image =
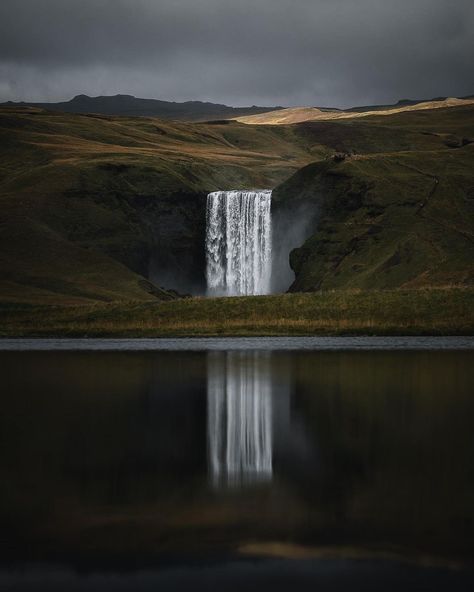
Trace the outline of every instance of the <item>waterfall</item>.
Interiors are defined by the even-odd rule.
[[[208,387],[207,391],[208,403],[208,452],[210,477],[213,485],[237,485],[254,481],[269,480],[272,475],[272,401],[270,355],[266,352],[243,352],[211,352],[208,358]]]
[[[206,225],[206,241],[207,285],[209,294],[227,296],[265,294],[270,293],[272,247],[271,246],[271,190],[259,191],[219,191],[210,193],[207,198]]]

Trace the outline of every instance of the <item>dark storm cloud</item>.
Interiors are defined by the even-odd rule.
[[[244,0],[50,0],[2,0],[0,7],[0,97],[4,99],[53,100],[68,98],[80,92],[93,95],[123,93],[174,100],[199,99],[238,104],[302,104],[346,106],[352,104],[383,102],[406,97],[420,98],[441,95],[461,95],[474,93],[472,58],[474,54],[474,3],[469,0]]]

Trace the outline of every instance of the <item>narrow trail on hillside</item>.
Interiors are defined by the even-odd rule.
[[[403,167],[407,168],[432,179],[434,183],[425,200],[421,202],[415,213],[415,214],[424,218],[446,229],[456,232],[472,243],[474,243],[474,237],[465,231],[444,222],[431,216],[426,215],[423,211],[425,207],[433,198],[438,188],[441,179],[437,176],[426,172],[416,167],[402,163],[398,163]]]
[[[416,215],[420,215],[422,211],[427,204],[434,196],[438,187],[441,179],[437,176],[422,170],[414,166],[403,163],[398,163],[401,167],[409,169],[422,175],[428,177],[434,181],[433,185],[424,201],[420,202],[420,204],[415,213]]]

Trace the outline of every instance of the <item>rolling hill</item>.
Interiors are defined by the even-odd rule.
[[[305,164],[322,157],[325,152],[321,146],[310,148],[289,128],[259,128],[232,122],[213,124],[174,123],[151,118],[130,118],[99,115],[66,114],[25,107],[5,107],[0,110],[0,244],[0,296],[3,301],[84,303],[88,301],[154,299],[161,296],[160,286],[195,292],[204,290],[204,236],[206,195],[209,191],[234,187],[275,186]]]
[[[0,108],[0,300],[5,303],[79,304],[118,301],[150,301],[174,298],[173,290],[198,294],[204,291],[204,245],[206,193],[219,189],[266,187],[274,189],[274,216],[281,221],[274,239],[280,241],[297,226],[302,211],[312,224],[289,257],[296,276],[290,290],[307,291],[338,288],[384,288],[465,285],[474,284],[474,105],[468,105],[307,122],[290,125],[250,125],[228,120],[204,123],[172,122],[156,118],[58,113],[37,108],[10,106]]]
[[[288,219],[305,204],[304,211],[316,212],[312,235],[290,254],[290,261],[296,277],[290,291],[311,291],[342,288],[362,289],[413,288],[436,286],[472,285],[474,281],[474,105],[456,108],[414,111],[338,122],[316,122],[297,125],[319,140],[345,154],[306,166],[274,190],[274,199],[284,210],[284,216]]]

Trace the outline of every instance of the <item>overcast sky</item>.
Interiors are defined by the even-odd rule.
[[[307,105],[347,107],[353,105],[393,102],[401,98],[429,98],[442,95],[459,96],[474,94],[474,0],[0,0],[0,100],[65,100],[82,93],[94,96],[119,93],[168,100],[206,100],[234,105]]]

